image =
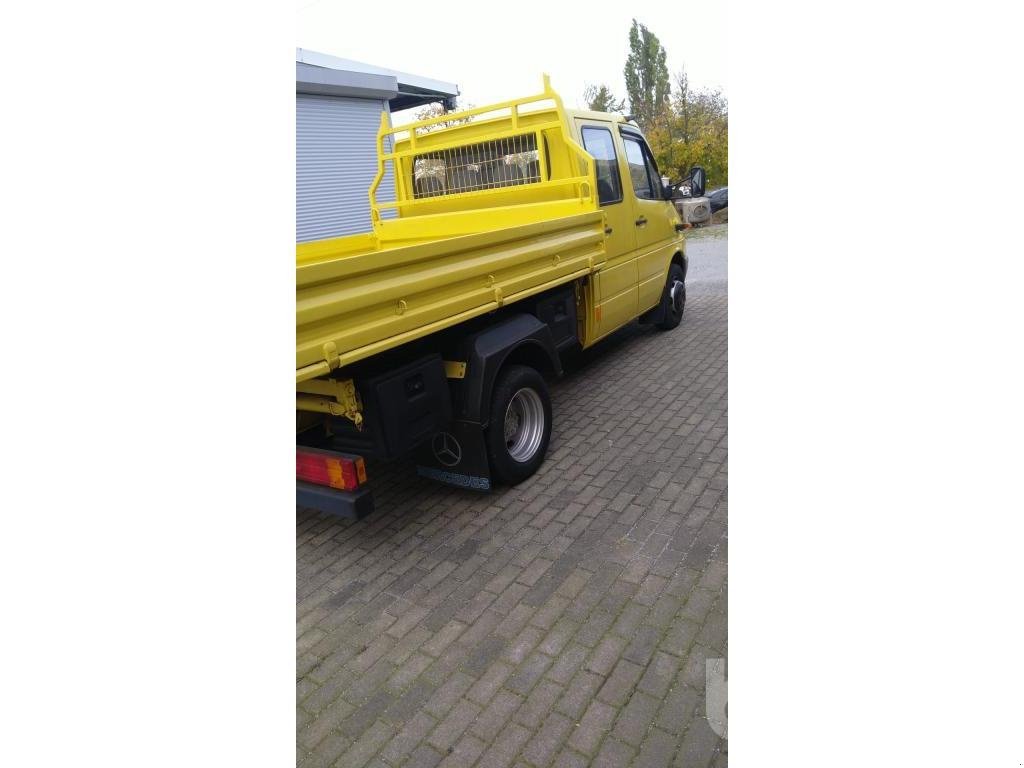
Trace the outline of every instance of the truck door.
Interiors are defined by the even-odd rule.
[[[635,218],[632,222],[636,236],[638,283],[638,303],[640,312],[648,310],[660,301],[675,240],[677,236],[675,225],[679,221],[678,215],[670,202],[663,200],[661,178],[648,145],[640,134],[626,127],[621,127],[620,131],[629,172],[629,180],[635,197],[634,210]]]
[[[598,337],[605,335],[638,316],[638,276],[636,256],[636,232],[631,207],[626,201],[622,180],[621,168],[611,123],[597,120],[577,120],[584,149],[595,158],[596,164],[599,204],[606,216],[606,262],[604,267],[594,275],[595,317]]]

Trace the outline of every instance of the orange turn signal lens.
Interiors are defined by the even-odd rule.
[[[353,491],[368,480],[363,457],[339,454],[313,449],[297,449],[296,458],[296,476],[300,480],[341,490]]]

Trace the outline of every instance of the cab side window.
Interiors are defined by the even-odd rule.
[[[653,161],[645,147],[642,139],[637,135],[621,132],[633,188],[638,199],[660,199],[661,180]]]
[[[590,126],[584,126],[582,130],[583,146],[595,159],[599,201],[602,206],[622,201],[622,191],[621,182],[613,139],[609,129]]]

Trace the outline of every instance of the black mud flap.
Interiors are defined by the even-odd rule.
[[[491,479],[483,428],[479,425],[461,421],[454,421],[448,426],[447,431],[437,432],[419,448],[416,454],[417,472],[421,476],[450,485],[482,491],[491,490]]]

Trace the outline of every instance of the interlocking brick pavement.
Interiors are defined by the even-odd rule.
[[[301,509],[297,512],[297,757],[300,766],[419,766],[726,766],[728,744],[711,730],[704,712],[704,659],[727,656],[727,317],[725,284],[712,282],[691,284],[683,324],[669,333],[633,325],[583,355],[551,389],[555,422],[548,457],[536,475],[517,487],[481,494],[420,480],[407,462],[369,465],[378,509],[362,522],[339,520]],[[701,240],[688,244],[691,267],[703,257]]]

